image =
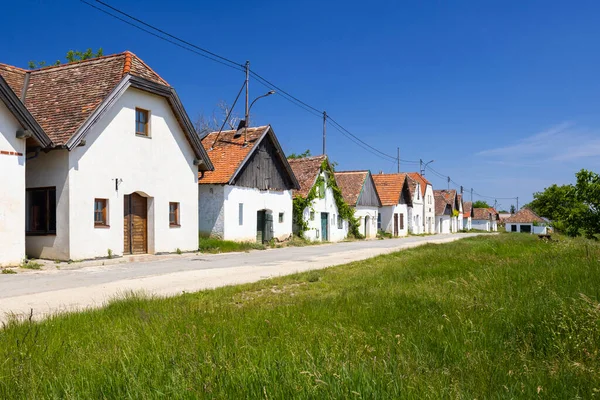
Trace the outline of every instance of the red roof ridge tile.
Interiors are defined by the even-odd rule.
[[[129,73],[130,73],[132,61],[132,53],[128,51],[126,51],[124,52],[125,56],[125,60],[123,70],[123,76],[124,76]]]
[[[2,63],[0,63],[0,67],[6,67],[12,69],[18,70],[20,72],[25,72],[23,73],[31,72],[31,70],[29,70],[19,67],[8,64]]]

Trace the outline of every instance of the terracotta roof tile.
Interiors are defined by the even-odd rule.
[[[412,179],[419,183],[421,188],[421,196],[424,197],[426,192],[426,189],[427,185],[431,185],[431,184],[424,176],[417,172],[410,172],[406,174]]]
[[[378,193],[382,204],[382,206],[388,206],[395,205],[399,203],[404,182],[406,178],[406,174],[399,173],[401,174],[380,174],[372,175]]]
[[[472,216],[472,202],[464,202],[463,205],[463,215],[466,217]]]
[[[526,207],[524,207],[512,216],[505,219],[505,223],[531,223],[536,222],[541,223],[545,223],[547,222],[530,209]]]
[[[457,193],[455,189],[452,189],[448,190],[434,190],[434,194],[440,195],[443,199],[446,204],[450,205],[450,206],[453,212],[456,208]],[[436,201],[437,203],[437,198]]]
[[[3,65],[0,68],[0,73],[7,81],[17,96],[21,97],[23,81],[19,76],[29,72],[29,80],[26,90],[25,105],[56,146],[65,144],[108,95],[123,77],[127,70],[126,61],[131,60],[130,74],[144,78],[160,84],[167,85],[165,81],[136,56],[128,51],[123,53],[29,71]]]
[[[298,195],[304,198],[307,196],[315,182],[317,177],[321,170],[321,166],[327,158],[324,154],[319,156],[307,157],[295,159],[288,159],[288,163],[289,163],[295,176],[298,181],[300,186],[300,190],[294,192],[294,195]]]
[[[366,178],[369,175],[369,171],[349,171],[335,172],[335,179],[342,193],[343,198],[346,203],[351,206],[356,206],[359,197]]]
[[[449,206],[444,196],[440,191],[435,191],[434,189],[435,210],[435,215],[437,216],[444,215],[446,208],[449,207]]]
[[[202,144],[214,166],[214,171],[206,171],[199,184],[228,184],[234,174],[261,137],[266,133],[270,126],[247,128],[247,144],[244,146],[244,134],[238,138],[234,138],[236,130],[222,131],[220,135],[216,132],[211,132],[202,139]],[[218,141],[213,145],[218,134]]]
[[[489,220],[491,217],[491,213],[489,208],[473,208],[473,215],[472,219],[477,220]]]

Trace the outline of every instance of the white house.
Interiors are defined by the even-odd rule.
[[[301,225],[306,224],[306,230],[301,234],[305,238],[312,241],[326,241],[335,242],[345,239],[348,233],[348,220],[343,218],[340,214],[340,208],[350,213],[350,208],[344,202],[336,182],[333,170],[326,155],[310,157],[287,159],[300,186],[299,190],[293,193],[294,198],[307,200],[312,199],[300,215],[294,215],[294,221],[301,221],[294,225],[294,232],[298,233]]]
[[[363,171],[355,171],[335,172],[336,181],[342,193],[345,202],[352,207],[354,207],[355,215],[359,220],[359,233],[365,236],[365,238],[375,238],[377,235],[377,229],[378,211],[381,206],[381,202],[379,197],[370,171],[365,170]]]
[[[421,202],[423,210],[422,213],[413,213],[413,223],[418,221],[414,221],[414,217],[420,218],[420,224],[418,224],[418,231],[416,228],[414,233],[423,233],[432,234],[436,232],[435,227],[435,199],[432,185],[424,176],[417,172],[410,172],[406,174],[413,180],[418,183],[420,194],[414,193],[417,198],[412,197],[416,205],[413,205],[413,208],[417,207]]]
[[[375,174],[373,178],[382,205],[379,209],[378,220],[378,229],[396,236],[406,236],[408,233],[408,207],[412,207],[412,200],[406,177],[406,174]]]
[[[526,206],[513,215],[505,220],[505,226],[506,232],[520,232],[536,234],[547,234],[547,222]]]
[[[497,231],[498,214],[494,208],[473,208],[472,229],[477,230],[481,230],[491,232]]]
[[[227,240],[267,242],[273,239],[281,241],[290,238],[292,234],[292,191],[301,189],[297,181],[271,126],[246,128],[238,132],[233,130],[209,133],[202,140],[202,144],[206,150],[214,166],[214,171],[207,171],[200,174],[198,191],[199,225],[200,234]]]
[[[12,68],[0,64],[0,172],[0,185],[2,189],[0,193],[0,266],[17,265],[26,257],[25,219],[26,211],[25,197],[26,179],[26,146],[39,147],[47,147],[51,145],[51,141],[14,92],[2,75],[17,79],[16,85],[19,79],[20,72],[12,73]]]
[[[465,229],[464,226],[464,206],[463,201],[462,194],[457,194],[458,212],[459,212],[457,222],[458,226],[457,227],[458,231]]]
[[[9,85],[52,142],[37,146],[27,141],[28,160],[25,166],[26,205],[25,210],[26,254],[31,257],[65,260],[84,259],[113,255],[185,251],[198,249],[197,232],[198,227],[197,190],[198,171],[211,170],[212,166],[174,89],[140,59],[129,51],[124,53],[30,71],[4,66],[0,68],[0,75],[10,78]]]
[[[467,230],[471,230],[472,228],[472,202],[464,202],[463,205],[463,229]]]
[[[435,204],[435,232],[439,234],[444,234],[451,233],[452,219],[452,214],[453,209],[451,203],[448,202],[443,192],[438,190],[434,190]]]
[[[458,200],[458,196],[456,190],[452,189],[448,190],[434,190],[435,195],[436,207],[439,200],[444,202],[449,205],[450,209],[449,233],[455,233],[459,231],[459,216],[461,212],[461,205]],[[447,212],[441,204],[436,211],[436,217],[439,221],[436,221],[436,230],[439,231],[438,226],[440,222],[440,217],[446,218]],[[437,213],[444,210],[443,216]],[[445,233],[443,223],[442,226],[442,231],[444,231],[440,233]]]
[[[408,206],[408,232],[412,234],[419,234],[424,233],[424,226],[423,222],[424,216],[424,201],[420,182],[412,178],[409,174],[405,174],[411,200],[412,206]]]

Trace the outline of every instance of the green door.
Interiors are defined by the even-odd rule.
[[[321,213],[321,240],[323,241],[327,241],[329,240],[328,233],[328,213]]]
[[[257,222],[256,239],[257,243],[263,243],[265,236],[266,213],[266,211],[265,210],[261,210],[257,212]]]

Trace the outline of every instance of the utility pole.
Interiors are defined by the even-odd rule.
[[[326,155],[326,127],[327,115],[326,111],[323,111],[323,151],[322,149],[323,155]]]
[[[473,200],[473,188],[471,188],[471,192],[470,190],[471,193],[470,197],[471,201],[472,204]]]
[[[448,192],[450,189],[450,183],[451,179],[448,175],[447,179],[448,185]]]
[[[419,160],[420,164],[420,174],[423,175],[423,171],[424,173],[422,165],[423,163],[422,159]]]
[[[461,198],[463,195],[464,189],[463,191],[463,187],[461,184],[460,188]]]
[[[494,209],[496,209],[497,203],[497,199],[495,199],[494,204]]]
[[[517,213],[519,210],[519,197],[516,197],[517,208],[516,211]]]
[[[398,146],[397,151],[397,172],[400,173],[400,149]]]
[[[247,129],[249,125],[249,71],[249,67],[250,63],[247,59],[245,66],[245,77],[246,75],[245,84],[245,119],[244,140],[244,144],[248,143],[247,142]]]

